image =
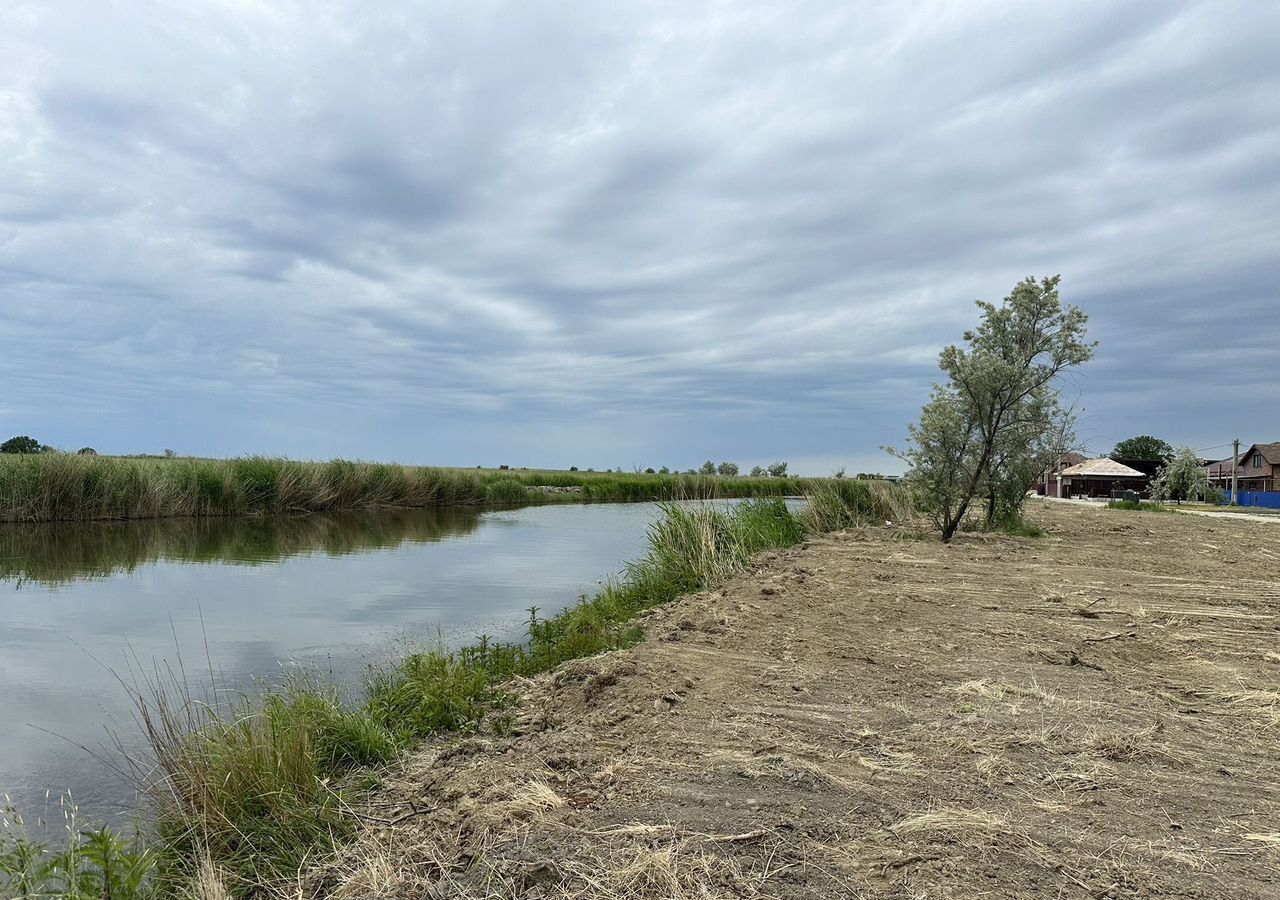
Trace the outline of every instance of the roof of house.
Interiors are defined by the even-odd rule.
[[[1061,474],[1067,476],[1115,478],[1142,478],[1146,476],[1141,472],[1109,458],[1104,457],[1085,461],[1063,470]]]
[[[1242,460],[1249,458],[1250,454],[1255,451],[1259,452],[1268,464],[1276,465],[1280,464],[1280,442],[1273,442],[1269,443],[1260,443],[1254,444],[1241,455]]]
[[[1224,459],[1206,463],[1204,467],[1211,474],[1216,474],[1229,473],[1235,460],[1232,456]]]

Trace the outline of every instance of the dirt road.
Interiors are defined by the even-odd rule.
[[[695,596],[649,618],[649,641],[630,651],[585,660],[526,686],[516,722],[497,721],[497,731],[429,748],[389,779],[369,816],[369,832],[342,865],[311,885],[332,897],[824,898],[1125,897],[1278,898],[1280,890],[1280,530],[1232,521],[1039,503],[1031,511],[1050,533],[1042,539],[963,537],[950,547],[875,530],[838,535],[762,560],[758,570],[713,594]]]

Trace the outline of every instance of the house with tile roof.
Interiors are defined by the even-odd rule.
[[[1130,490],[1140,493],[1145,493],[1149,486],[1150,476],[1141,471],[1107,457],[1087,460],[1063,469],[1059,476],[1059,496],[1063,498],[1110,498],[1115,490]]]
[[[1229,493],[1231,486],[1234,462],[1240,492],[1271,492],[1280,490],[1280,442],[1266,443],[1255,443],[1242,452],[1238,460],[1232,457],[1208,463],[1205,467],[1206,474],[1211,482]]]

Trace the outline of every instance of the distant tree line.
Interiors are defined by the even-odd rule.
[[[741,467],[735,462],[725,461],[717,463],[712,460],[706,460],[700,467],[687,469],[682,472],[678,469],[674,470],[665,465],[660,468],[634,466],[634,473],[665,475],[677,474],[729,477],[738,477],[741,473]],[[766,466],[754,466],[749,473],[749,477],[785,477],[788,473],[788,462],[779,461]],[[615,470],[606,469],[603,471],[622,473],[623,469],[619,467]],[[572,465],[568,471],[578,471],[578,467]],[[587,469],[588,473],[595,470]]]
[[[55,447],[42,443],[27,435],[19,435],[0,443],[0,454],[35,454],[60,452]],[[92,448],[84,448],[79,452],[84,453],[86,449],[92,453]]]

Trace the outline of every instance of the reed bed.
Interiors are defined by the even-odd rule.
[[[806,504],[800,515],[801,522],[807,530],[815,533],[830,532],[871,525],[906,525],[912,523],[918,516],[909,488],[886,480],[830,480],[813,485],[805,493]]]
[[[583,501],[604,502],[799,495],[815,483],[813,479],[720,477],[716,476],[450,469],[346,461],[308,462],[258,456],[224,460],[184,458],[172,459],[97,457],[61,454],[13,455],[0,455],[0,522],[43,522],[291,514],[377,507],[424,507]]]

